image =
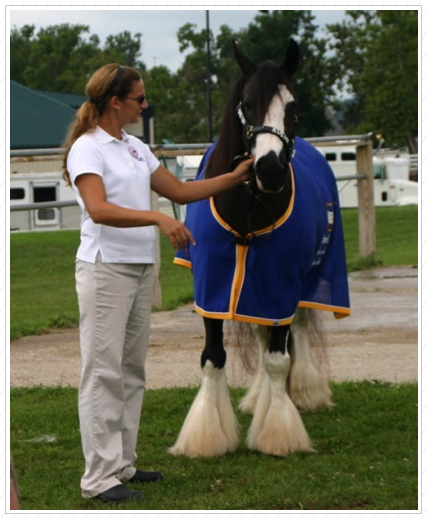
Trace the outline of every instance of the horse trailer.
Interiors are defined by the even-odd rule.
[[[373,155],[373,168],[374,202],[375,206],[392,206],[418,204],[418,183],[410,180],[410,155],[397,156],[389,152]],[[338,183],[340,202],[342,208],[358,208],[358,202],[357,179],[344,180],[347,177],[356,174],[357,169],[356,162],[356,150],[354,146],[315,146],[324,155],[333,170]]]
[[[61,172],[35,172],[30,173],[15,173],[10,176],[10,203],[11,209],[15,206],[34,203],[67,201],[72,202],[76,200],[73,189],[65,185]],[[81,209],[76,205],[68,207],[39,208],[26,211],[10,211],[10,231],[40,231],[64,229],[79,229]]]

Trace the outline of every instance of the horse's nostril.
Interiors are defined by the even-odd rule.
[[[279,161],[277,157],[274,160],[270,160],[266,157],[263,157],[257,162],[256,167],[261,171],[266,174],[269,174],[269,172],[277,172],[284,171],[284,167]]]
[[[256,163],[255,172],[263,190],[275,192],[282,189],[286,181],[287,176],[286,173],[287,169],[279,161],[278,156],[273,152],[270,153],[260,158]]]

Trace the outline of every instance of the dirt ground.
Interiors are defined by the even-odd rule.
[[[358,272],[350,274],[350,285],[352,316],[338,321],[329,312],[321,312],[325,331],[331,380],[338,381],[372,379],[388,381],[395,383],[414,382],[418,380],[418,271],[416,267],[392,267]],[[153,314],[151,336],[147,359],[147,387],[151,389],[196,385],[200,382],[200,356],[203,346],[204,331],[202,318],[189,305],[170,312],[158,312]],[[12,387],[40,385],[78,387],[80,367],[78,329],[71,329],[40,336],[26,337],[12,342],[10,348],[10,379]],[[228,349],[227,373],[230,384],[238,386],[246,385],[250,377],[242,368],[236,347]]]

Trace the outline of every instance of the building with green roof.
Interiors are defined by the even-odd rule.
[[[73,120],[77,109],[87,100],[87,96],[57,92],[50,92],[30,89],[14,81],[10,81],[10,150],[60,148],[65,139],[69,126]],[[144,112],[141,122],[124,129],[148,143],[153,143],[153,124],[154,106],[150,105]]]
[[[70,124],[74,118],[76,110],[69,105],[43,92],[33,90],[11,80],[10,85],[10,150],[25,149],[56,148],[61,146],[64,140]]]

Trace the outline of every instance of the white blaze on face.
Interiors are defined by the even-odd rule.
[[[294,99],[285,85],[279,85],[279,94],[274,96],[268,111],[263,122],[263,126],[271,126],[285,133],[284,123],[285,113],[285,106]],[[262,133],[257,135],[255,145],[252,150],[252,154],[255,158],[255,165],[259,158],[274,150],[278,157],[283,148],[283,144],[279,137],[269,133]]]

